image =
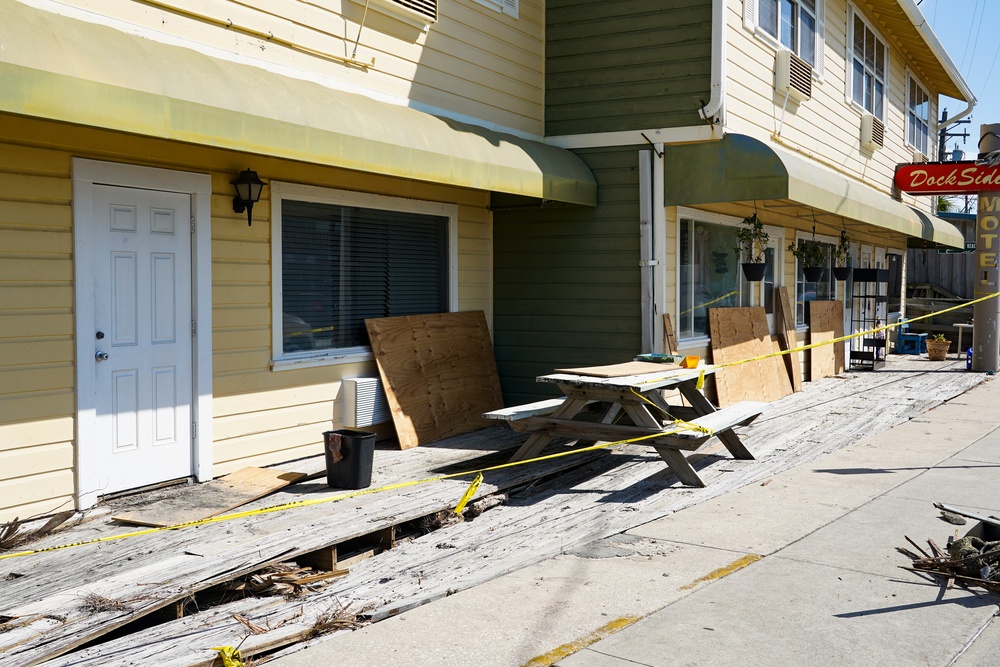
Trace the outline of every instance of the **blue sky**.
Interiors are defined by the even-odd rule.
[[[952,138],[948,140],[947,149],[952,150],[957,142],[964,151],[966,159],[975,159],[981,124],[1000,123],[1000,41],[996,33],[998,0],[922,0],[918,6],[978,99],[978,103],[971,116],[972,123],[950,129],[953,131],[969,131],[970,139]],[[941,98],[941,106],[948,109],[950,116],[964,109],[967,104],[946,98]]]

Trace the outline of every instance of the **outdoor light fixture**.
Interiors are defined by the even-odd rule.
[[[260,198],[263,186],[267,184],[261,180],[256,172],[250,169],[245,169],[239,175],[231,184],[235,186],[237,193],[233,199],[233,210],[237,213],[241,213],[245,210],[247,214],[248,227],[252,221],[252,212],[253,206]]]

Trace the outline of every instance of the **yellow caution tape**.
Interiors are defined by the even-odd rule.
[[[696,305],[689,309],[684,311],[680,311],[680,315],[687,314],[696,310],[702,308],[712,305],[729,297],[733,295],[739,294],[739,290],[734,290],[730,292],[710,301],[700,304]]]
[[[703,369],[699,374],[698,379],[696,383],[696,389],[700,390],[704,388],[705,380],[705,373]]]
[[[460,514],[467,504],[473,497],[478,489],[484,478],[480,471],[476,476],[459,502],[453,510],[455,514]]]
[[[480,469],[442,475],[381,486],[328,497],[296,501],[253,510],[215,516],[169,526],[150,528],[39,549],[24,550],[0,555],[0,560],[26,556],[140,536],[257,516],[304,507],[340,501],[360,496],[396,490],[445,480],[477,475],[462,501],[469,502],[482,480],[483,473],[576,455],[627,444],[631,444],[688,430],[694,430],[711,435],[714,431],[693,423],[674,420],[674,429],[617,441],[600,443],[586,447],[493,466]],[[715,368],[724,368],[810,349],[884,331],[909,323],[958,309],[999,296],[1000,292],[995,292],[978,299],[926,315],[908,319],[904,322],[883,326],[871,330],[748,359],[719,365]],[[704,385],[705,370],[699,373],[697,385],[699,389]],[[646,385],[675,374],[675,372],[640,383]],[[654,407],[660,408],[633,389],[635,394]],[[465,506],[460,502],[456,512]]]
[[[209,650],[214,650],[219,652],[219,656],[222,661],[223,667],[245,667],[239,649],[231,646],[224,646],[222,647],[213,647]]]

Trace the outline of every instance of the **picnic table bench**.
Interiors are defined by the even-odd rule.
[[[532,434],[510,460],[517,461],[536,457],[556,437],[568,437],[579,441],[608,442],[639,439],[634,443],[653,447],[680,481],[688,486],[705,486],[681,451],[694,451],[716,436],[736,459],[754,459],[732,428],[751,423],[767,407],[765,402],[745,401],[719,409],[713,405],[695,385],[703,373],[710,374],[716,369],[710,365],[695,369],[664,369],[658,372],[616,376],[611,365],[603,377],[576,373],[558,373],[539,377],[537,381],[556,384],[565,396],[483,413],[483,418],[507,422],[513,429]],[[599,401],[609,405],[598,421],[585,421],[577,418],[585,406]],[[662,395],[661,389],[675,389],[690,403],[690,407],[669,406]],[[656,417],[650,408],[667,416],[676,412],[688,415],[680,426]],[[634,425],[614,424],[614,420],[622,410],[629,415]]]

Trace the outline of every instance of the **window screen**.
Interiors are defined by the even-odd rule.
[[[284,200],[281,204],[283,353],[289,353],[369,346],[369,342],[364,319],[441,312],[448,311],[448,217],[329,204]]]

